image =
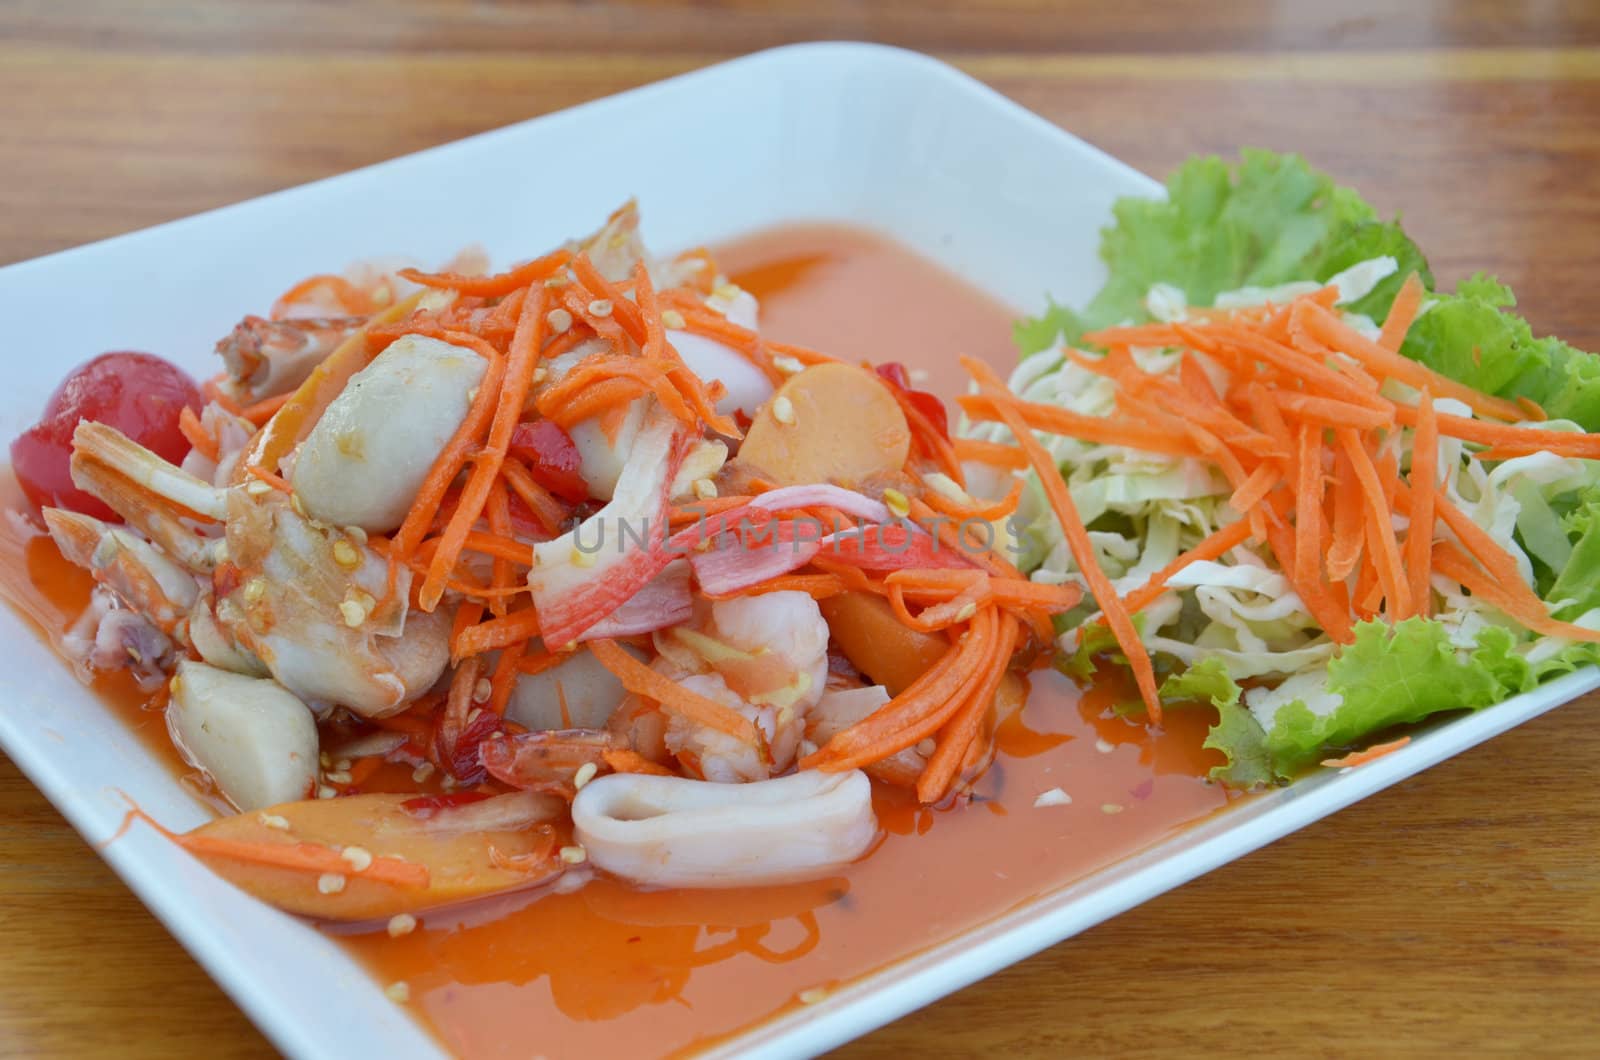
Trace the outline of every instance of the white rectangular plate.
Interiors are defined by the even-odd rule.
[[[503,263],[578,234],[629,195],[641,199],[650,245],[673,248],[715,241],[784,221],[825,219],[873,227],[924,253],[1013,306],[1038,307],[1046,291],[1073,305],[1099,287],[1098,234],[1115,197],[1161,191],[1152,181],[952,69],[924,57],[879,46],[828,44],[780,49],[279,194],[0,270],[0,315],[8,321],[9,385],[0,396],[0,436],[10,438],[32,421],[67,367],[105,348],[149,349],[209,375],[212,343],[248,309],[262,307],[294,278],[391,252],[435,263],[475,240]],[[1591,668],[1498,706],[1433,727],[1396,753],[1354,772],[1321,774],[1243,805],[997,920],[719,1047],[728,1054],[785,1056],[814,1053],[855,1037],[1600,685]],[[329,938],[240,894],[149,831],[138,830],[103,851],[111,865],[281,1050],[295,1057],[436,1056],[437,1048]],[[0,667],[0,744],[86,838],[111,835],[125,810],[118,788],[172,827],[198,825],[205,813],[8,608],[0,608],[0,634],[8,647]],[[547,164],[550,157],[582,160],[569,171]],[[94,312],[83,312],[85,291],[94,291]]]

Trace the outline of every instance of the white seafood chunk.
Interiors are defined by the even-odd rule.
[[[725,784],[640,774],[613,774],[593,780],[579,791],[572,807],[575,834],[593,864],[624,879],[645,885],[712,888],[790,882],[834,874],[866,852],[878,835],[869,780],[859,771],[836,773],[804,771],[783,778],[744,784]]]
[[[586,649],[580,649],[560,664],[535,674],[520,676],[506,710],[507,718],[531,730],[544,730],[603,727],[627,694],[620,681]],[[632,649],[625,649],[636,655],[641,654]]]
[[[244,812],[305,798],[315,782],[318,759],[318,735],[310,709],[276,682],[231,673],[188,660],[178,664],[166,717],[173,739],[188,760],[211,775],[225,796]]]
[[[632,449],[645,422],[646,414],[655,399],[645,396],[631,401],[627,413],[614,432],[608,433],[598,417],[587,419],[572,425],[569,434],[580,455],[579,473],[592,496],[604,500],[613,498],[628,455]]]
[[[326,410],[303,445],[294,468],[293,485],[309,515],[324,522],[386,534],[401,524],[431,465],[466,417],[472,393],[481,383],[487,364],[478,353],[431,338],[409,335],[396,340],[369,365],[356,374]]]
[[[752,416],[772,394],[774,387],[763,372],[737,351],[712,339],[687,332],[668,329],[665,336],[692,371],[705,382],[720,381],[728,391],[717,404],[717,410],[726,415],[740,408]]]

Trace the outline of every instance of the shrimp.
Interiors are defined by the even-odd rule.
[[[113,527],[93,517],[61,509],[46,508],[42,513],[47,527],[63,557],[89,571],[97,583],[109,590],[122,604],[148,619],[165,634],[172,634],[200,596],[201,582],[195,575],[156,550],[145,538],[127,527]]]
[[[63,646],[68,655],[87,664],[91,670],[131,670],[141,687],[151,690],[159,686],[175,655],[174,638],[183,640],[186,615],[202,594],[202,580],[167,558],[133,529],[111,526],[95,518],[67,510],[47,508],[42,511],[49,533],[64,557],[90,572],[97,584],[91,602],[69,631]]]
[[[216,352],[224,361],[226,376],[220,387],[229,397],[243,404],[251,404],[289,391],[299,386],[326,357],[364,321],[359,317],[312,317],[275,321],[252,315],[244,318],[231,333],[216,343]]]
[[[828,689],[807,718],[806,739],[814,748],[825,745],[834,735],[865,719],[890,701],[890,695],[882,685]],[[912,746],[866,767],[868,775],[900,787],[913,788],[927,766],[927,747]]]
[[[719,783],[761,782],[790,769],[806,731],[806,713],[822,699],[828,677],[828,630],[813,599],[802,592],[778,592],[714,602],[698,620],[654,635],[660,655],[651,666],[684,688],[730,708],[753,723],[755,742],[692,721],[630,696],[609,712],[602,729],[587,711],[588,729],[554,726],[483,746],[483,765],[500,780],[534,790],[573,794],[577,770],[592,763],[597,771],[608,768],[607,754],[625,750],[650,763],[663,764],[674,759],[693,775]],[[520,710],[518,716],[554,722],[547,709],[536,714],[531,703]],[[548,673],[579,667],[576,658]],[[571,723],[570,708],[563,719]]]
[[[293,497],[256,481],[221,489],[188,475],[104,424],[82,423],[75,432],[72,471],[78,486],[101,498],[180,567],[211,582],[210,618],[223,639],[260,663],[287,690],[307,702],[340,704],[363,716],[381,716],[398,711],[433,685],[448,663],[449,615],[442,611],[408,616],[409,572],[399,572],[395,594],[387,594],[387,563],[367,545],[364,533],[332,527],[308,518]]]
[[[704,621],[675,627],[654,635],[661,657],[654,666],[688,689],[731,708],[752,721],[762,740],[759,746],[677,715],[669,717],[665,734],[666,747],[689,769],[709,780],[728,782],[763,780],[780,773],[792,765],[805,730],[805,716],[820,700],[827,684],[829,631],[814,600],[804,593],[785,591],[713,602]]]
[[[214,400],[203,407],[199,416],[201,427],[216,444],[216,456],[212,456],[198,448],[191,449],[180,465],[183,470],[196,477],[222,487],[231,481],[240,458],[256,431],[255,423],[229,411]]]
[[[92,671],[128,670],[143,691],[152,692],[162,684],[176,656],[173,642],[150,621],[124,605],[112,592],[98,584],[91,593],[89,604],[66,632],[62,641],[62,653],[70,659],[84,664]]]

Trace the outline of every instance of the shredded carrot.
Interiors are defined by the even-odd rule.
[[[596,659],[618,679],[626,690],[661,704],[662,708],[694,722],[735,737],[753,747],[765,748],[765,742],[760,733],[749,719],[731,708],[685,688],[636,659],[611,640],[602,639],[589,642],[590,650]]]
[[[282,408],[287,404],[294,395],[292,391],[276,396],[267,398],[239,410],[237,414],[258,427],[264,425]]]
[[[1273,439],[1284,452],[1292,451],[1294,444],[1294,437],[1278,405],[1265,385],[1256,380],[1243,385],[1241,395],[1259,429]]]
[[[825,599],[847,591],[847,586],[840,576],[830,573],[818,574],[794,574],[778,576],[726,594],[702,593],[711,599],[725,599],[783,591],[794,591],[806,593],[815,599]]]
[[[1354,358],[1370,371],[1420,389],[1426,388],[1436,395],[1460,400],[1481,415],[1514,422],[1524,419],[1527,412],[1515,402],[1487,395],[1474,388],[1451,379],[1366,337],[1320,306],[1298,303],[1296,309],[1308,334],[1320,341]]]
[[[635,265],[633,273],[635,296],[645,327],[645,337],[641,350],[642,356],[656,360],[665,354],[664,323],[661,319],[659,302],[647,268],[642,260]]]
[[[978,584],[985,588],[984,598],[1008,606],[1027,606],[1042,607],[1057,612],[1069,610],[1081,600],[1082,590],[1074,584],[1046,584],[1015,578],[995,578],[979,570],[917,569],[909,568],[890,572],[885,578],[885,584],[899,587],[911,595],[939,599],[952,599]]]
[[[1382,410],[1388,406],[1386,400],[1335,369],[1328,367],[1320,356],[1308,356],[1306,351],[1274,341],[1238,325],[1212,325],[1199,330],[1218,339],[1223,350],[1235,357],[1242,355],[1255,358],[1285,373],[1319,395]]]
[[[1159,597],[1172,577],[1192,563],[1215,560],[1251,538],[1251,528],[1246,521],[1241,520],[1218,529],[1155,573],[1142,586],[1126,595],[1124,605],[1131,614],[1141,611]]]
[[[1339,758],[1323,760],[1320,765],[1330,768],[1352,768],[1372,762],[1402,748],[1410,742],[1410,736],[1403,736],[1396,740],[1374,745],[1364,750],[1351,753]]]
[[[586,386],[571,399],[557,405],[540,397],[541,414],[567,429],[581,421],[625,409],[633,400],[651,391],[649,384],[636,378],[614,377],[597,381]]]
[[[1208,405],[1221,406],[1221,399],[1197,358],[1186,351],[1179,359],[1179,380],[1190,396]]]
[[[1295,519],[1295,545],[1296,549],[1294,579],[1297,584],[1320,580],[1324,534],[1322,503],[1323,489],[1322,448],[1322,429],[1309,423],[1301,425],[1298,449],[1298,468],[1295,489],[1296,512]]]
[[[1280,391],[1275,396],[1278,403],[1287,413],[1302,419],[1333,427],[1350,427],[1366,430],[1371,430],[1393,426],[1396,418],[1393,410],[1380,410],[1335,399],[1288,391]]]
[[[1456,581],[1475,596],[1481,597],[1533,632],[1585,642],[1600,642],[1600,632],[1550,617],[1546,604],[1530,591],[1518,580],[1512,587],[1487,574],[1452,541],[1438,541],[1434,546],[1433,566],[1441,575]],[[1442,515],[1448,502],[1441,495],[1438,499]]]
[[[428,886],[430,875],[426,866],[398,858],[376,855],[365,869],[357,873],[337,848],[317,844],[295,841],[287,836],[282,840],[250,840],[225,837],[197,832],[177,833],[168,829],[138,807],[132,807],[125,818],[124,829],[134,819],[142,820],[175,844],[200,858],[220,858],[308,873],[333,873],[395,886],[423,888]]]
[[[540,633],[537,613],[532,607],[510,613],[504,617],[473,623],[455,633],[452,639],[452,653],[458,658],[467,658],[527,641]]]
[[[509,646],[502,651],[497,660],[491,678],[491,692],[487,707],[496,714],[503,716],[514,692],[520,671],[519,663],[527,647],[527,641]]]
[[[923,499],[933,510],[960,520],[979,520],[992,522],[1003,518],[1015,512],[1022,496],[1023,483],[1020,478],[1013,478],[1007,495],[1000,500],[986,504],[981,503],[963,504],[948,498],[932,487],[924,492]]]
[[[664,409],[688,426],[699,427],[699,419],[683,396],[673,385],[668,373],[660,363],[628,355],[611,354],[588,358],[573,368],[557,383],[545,389],[538,398],[537,406],[541,415],[574,422],[570,408],[586,390],[614,379],[629,379],[641,384],[657,397]]]
[[[1249,514],[1261,501],[1282,479],[1282,470],[1275,462],[1263,461],[1234,491],[1230,498],[1229,505],[1242,514]]]
[[[982,661],[991,654],[998,613],[992,608],[983,608],[948,652],[913,683],[872,714],[835,735],[820,750],[800,760],[801,768],[819,768],[830,772],[862,767],[893,755],[936,733],[961,707],[972,690],[983,678]]]
[[[497,478],[492,482],[485,511],[490,532],[498,537],[510,538],[513,532],[511,522],[508,491],[504,479]],[[507,611],[505,599],[499,593],[510,587],[515,577],[511,560],[496,555],[492,562],[491,587],[497,594],[489,600],[490,612],[497,617],[503,617]]]
[[[1384,321],[1377,344],[1388,350],[1398,353],[1411,326],[1418,316],[1425,294],[1425,290],[1418,274],[1414,270],[1407,277],[1397,294]]]
[[[1439,434],[1473,443],[1505,449],[1504,455],[1520,455],[1537,451],[1548,451],[1557,455],[1583,459],[1600,460],[1600,433],[1556,430],[1487,422],[1440,412],[1436,414]],[[1406,426],[1416,427],[1419,411],[1409,406],[1399,406],[1397,410],[1399,421]]]
[[[444,581],[454,567],[472,525],[480,518],[507,451],[540,357],[549,301],[544,288],[538,298],[525,298],[508,355],[492,359],[473,405],[495,401],[486,444],[475,456],[473,468],[418,594],[421,609],[430,612],[436,608],[444,590]]]
[[[1363,620],[1375,618],[1382,600],[1382,587],[1378,580],[1378,566],[1370,560],[1357,566],[1354,587],[1351,594],[1352,605],[1358,617]],[[1362,519],[1357,528],[1365,542],[1365,515],[1363,502],[1357,509]]]
[[[458,608],[452,620],[451,645],[464,635],[466,631],[479,623],[482,618],[485,608],[483,604],[475,601],[467,601]]]
[[[936,632],[968,621],[977,611],[980,606],[987,606],[992,598],[988,576],[978,571],[979,578],[942,602],[927,608],[919,615],[912,615],[906,605],[904,588],[902,584],[886,580],[887,596],[895,616],[906,627],[922,632]]]
[[[504,599],[531,592],[531,588],[525,584],[520,584],[497,588],[460,576],[454,576],[447,580],[446,586],[450,590],[483,602],[492,602],[496,599]],[[430,543],[425,542],[418,554],[404,561],[402,565],[418,575],[425,575],[428,569],[427,560],[431,560]],[[387,543],[377,549],[382,554],[387,555]]]
[[[1431,394],[1425,389],[1420,396],[1418,422],[1414,436],[1410,474],[1410,518],[1405,545],[1405,565],[1410,584],[1411,614],[1429,617],[1431,603],[1430,572],[1437,488],[1438,430]]]
[[[215,464],[220,458],[220,449],[217,442],[204,427],[199,418],[190,406],[186,405],[181,408],[178,423],[180,431],[193,448]]]
[[[769,351],[775,355],[789,357],[807,366],[833,362],[839,359],[809,348],[789,343],[762,340]]]
[[[1099,563],[1092,544],[1069,491],[1053,459],[1028,429],[1019,402],[1008,394],[1003,384],[987,365],[971,357],[963,357],[960,361],[992,401],[994,411],[1009,427],[1026,453],[1043,486],[1077,565],[1128,661],[1152,722],[1160,723],[1161,708],[1151,661],[1128,612]]]
[[[719,380],[706,384],[684,363],[675,348],[665,344],[663,359],[670,363],[665,372],[668,380],[699,417],[702,423],[711,430],[730,438],[742,438],[744,434],[732,417],[717,412],[716,405],[726,394],[726,387]]]
[[[547,671],[574,659],[575,655],[571,653],[555,653],[543,649],[540,653],[530,655],[525,652],[520,654],[517,661],[518,672],[525,675],[533,675]]]
[[[473,530],[468,532],[463,542],[463,550],[493,557],[498,557],[530,568],[534,563],[534,554],[532,546],[513,538],[503,537],[490,532]],[[441,539],[432,537],[419,546],[412,558],[425,561],[430,565],[435,555]]]
[[[561,306],[567,310],[575,322],[579,322],[591,329],[595,335],[610,344],[613,354],[620,356],[631,356],[627,348],[627,336],[618,320],[611,312],[599,313],[598,300],[588,298],[586,290],[577,285],[570,285],[560,290]]]
[[[256,464],[248,464],[245,469],[247,473],[277,490],[286,494],[292,494],[293,490],[291,485],[279,475]]]
[[[231,414],[237,416],[242,414],[243,409],[233,398],[223,391],[221,384],[229,379],[227,373],[223,372],[204,380],[200,387],[201,393],[207,402],[216,404]]]
[[[699,522],[719,514],[747,506],[752,499],[752,495],[724,495],[704,500],[698,500],[670,508],[668,518],[670,527],[677,529],[689,524]]]
[[[1020,579],[1024,576],[1012,563],[992,547],[995,543],[991,535],[988,539],[980,539],[977,526],[963,521],[959,523],[949,517],[935,511],[919,496],[908,497],[910,518],[938,540],[938,548],[955,552],[995,576]]]
[[[1184,345],[1186,340],[1169,324],[1147,324],[1143,325],[1114,327],[1086,333],[1078,340],[1085,345],[1105,348],[1120,347],[1172,347]]]
[[[357,288],[343,277],[329,274],[321,274],[308,277],[298,282],[281,295],[272,306],[269,315],[273,320],[282,320],[293,305],[318,288],[325,288],[347,313],[354,315],[367,315],[377,308],[371,296]]]
[[[997,398],[981,395],[960,395],[956,401],[972,420],[993,422],[1005,419],[999,406],[1002,401],[1018,415],[1020,430],[1031,428],[1100,444],[1124,446],[1135,449],[1175,456],[1191,456],[1197,453],[1196,445],[1183,437],[1125,420],[1079,414],[1063,408],[1025,401],[1011,397]]]
[[[600,273],[586,254],[580,252],[571,263],[572,273],[595,300],[602,300],[611,304],[610,314],[624,333],[636,344],[643,348],[647,338],[647,327],[640,307],[628,298]]]
[[[957,457],[962,460],[976,462],[1003,469],[1020,470],[1028,467],[1026,455],[1013,445],[962,437],[954,439],[952,444]]]
[[[1365,530],[1367,543],[1392,615],[1403,616],[1411,613],[1409,582],[1404,573],[1392,521],[1392,517],[1377,470],[1358,433],[1352,428],[1340,428],[1335,432],[1339,442],[1348,457],[1365,497]]]
[[[764,374],[772,385],[781,385],[786,376],[777,366],[769,346],[759,335],[732,322],[702,303],[690,304],[678,302],[675,306],[683,317],[685,325],[683,329],[689,333],[712,339],[737,351]]]
[[[992,709],[995,696],[1017,642],[1019,629],[1013,619],[1001,618],[997,635],[986,657],[981,663],[983,677],[968,699],[946,724],[916,786],[919,802],[934,803],[942,799],[949,790],[968,751],[977,737],[984,717]]]
[[[490,276],[471,276],[454,273],[423,273],[414,269],[402,269],[398,275],[425,287],[452,289],[462,294],[489,297],[504,296],[518,289],[549,279],[571,260],[571,252],[564,249],[526,263],[506,272]]]
[[[546,532],[553,535],[559,531],[568,513],[567,508],[533,477],[530,471],[514,457],[508,456],[502,461],[500,472],[506,485],[524,502]]]
[[[602,752],[602,759],[613,772],[661,776],[676,776],[672,771],[646,758],[637,752],[630,749],[608,749]]]
[[[1332,483],[1332,535],[1326,558],[1326,572],[1330,581],[1343,582],[1355,569],[1361,557],[1364,541],[1364,496],[1349,457],[1342,449],[1335,449],[1335,468]]]
[[[1182,430],[1194,440],[1199,451],[1212,459],[1220,468],[1231,485],[1237,490],[1243,486],[1248,477],[1239,458],[1219,436],[1193,420],[1186,419],[1182,421]]]
[[[453,482],[478,444],[478,440],[488,429],[496,408],[497,391],[504,372],[505,359],[495,353],[466,415],[449,442],[435,459],[409,511],[392,540],[387,595],[392,594],[398,566],[410,558],[432,525]]]
[[[1350,619],[1348,609],[1334,594],[1331,587],[1325,584],[1320,577],[1305,581],[1296,580],[1295,573],[1298,569],[1294,533],[1287,523],[1285,512],[1274,511],[1274,517],[1266,520],[1268,542],[1283,571],[1308,611],[1329,637],[1337,643],[1345,644],[1353,642],[1353,625]]]

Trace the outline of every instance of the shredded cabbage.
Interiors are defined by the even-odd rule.
[[[1138,633],[1166,678],[1164,701],[1209,703],[1220,712],[1208,742],[1229,757],[1213,776],[1242,787],[1283,780],[1328,754],[1338,754],[1384,729],[1448,710],[1481,708],[1600,657],[1600,646],[1535,635],[1446,578],[1434,576],[1432,617],[1359,624],[1354,643],[1340,649],[1326,636],[1271,559],[1245,543],[1217,561],[1190,564],[1136,618]],[[1167,200],[1119,202],[1101,250],[1111,278],[1081,315],[1057,306],[1016,328],[1024,355],[1009,383],[1020,397],[1096,417],[1115,411],[1117,383],[1063,356],[1057,345],[1098,327],[1151,320],[1181,322],[1197,307],[1234,309],[1286,301],[1332,283],[1346,323],[1372,337],[1405,275],[1415,271],[1431,286],[1425,260],[1396,224],[1382,224],[1360,199],[1293,157],[1249,151],[1234,170],[1215,159],[1195,159],[1171,178]],[[1564,620],[1600,629],[1600,464],[1542,452],[1494,463],[1474,459],[1459,439],[1439,438],[1439,490],[1512,556],[1522,578]],[[1097,558],[1119,593],[1129,593],[1185,550],[1242,516],[1228,504],[1231,487],[1210,463],[1041,434],[1089,530]],[[1463,283],[1455,295],[1430,295],[1401,352],[1490,394],[1535,399],[1552,415],[1541,429],[1600,430],[1600,359],[1552,339],[1534,339],[1507,288],[1481,275]],[[1035,474],[1029,472],[1013,528],[1020,566],[1042,583],[1083,582]],[[1063,670],[1080,674],[1116,650],[1099,625],[1082,625],[1094,603],[1059,622]],[[1147,372],[1168,370],[1181,351],[1135,348],[1133,358]],[[1388,440],[1401,469],[1410,468],[1414,432],[1402,429]],[[1012,439],[1003,424],[961,425],[967,435],[1001,443]],[[1195,355],[1215,384],[1227,382],[1224,367]],[[1439,398],[1438,412],[1471,417],[1466,405]]]

